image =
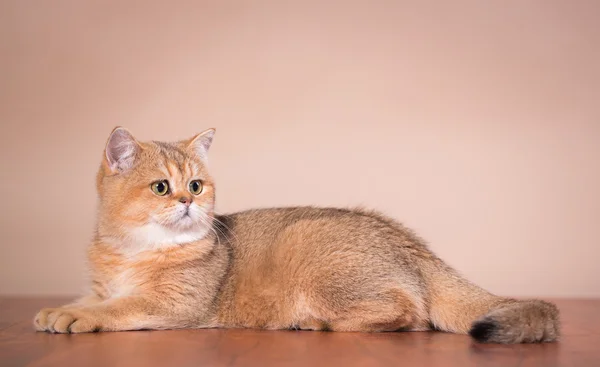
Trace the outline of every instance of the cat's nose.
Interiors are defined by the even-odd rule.
[[[179,202],[180,202],[186,205],[186,206],[190,206],[191,202],[191,198],[186,196],[183,196],[179,198]]]

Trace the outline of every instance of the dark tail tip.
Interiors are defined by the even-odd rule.
[[[499,328],[499,325],[495,322],[491,320],[484,320],[486,319],[474,322],[469,332],[469,335],[479,342],[490,342]]]

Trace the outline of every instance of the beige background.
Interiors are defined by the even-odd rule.
[[[209,127],[218,128],[210,161],[218,184],[218,207],[221,213],[253,207],[308,204],[346,206],[359,204],[379,209],[415,228],[438,254],[473,280],[495,292],[508,295],[568,296],[600,296],[600,2],[596,1],[346,1],[241,1],[229,2],[35,1],[1,0],[0,5],[0,98],[2,194],[0,272],[0,294],[74,294],[84,287],[84,250],[93,230],[95,203],[94,179],[106,137],[115,125],[125,125],[141,139],[179,140]]]

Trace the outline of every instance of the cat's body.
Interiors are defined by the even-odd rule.
[[[191,140],[175,144],[157,143],[139,143],[123,129],[115,129],[107,145],[106,156],[98,176],[100,206],[97,233],[89,251],[92,286],[90,294],[71,305],[40,311],[35,320],[36,329],[57,332],[77,332],[198,327],[234,327],[352,331],[439,330],[471,334],[476,340],[508,343],[556,340],[559,334],[558,311],[553,304],[536,300],[519,301],[495,296],[465,280],[428,250],[424,242],[400,224],[377,213],[366,211],[308,207],[254,210],[222,216],[213,215],[214,186],[205,168],[206,153],[213,135],[212,129]],[[194,182],[202,182],[199,190]]]
[[[408,233],[402,233],[398,225],[376,214],[357,210],[306,208],[295,208],[252,210],[218,218],[231,230],[223,230],[231,245],[231,267],[220,294],[218,318],[220,326],[278,329],[294,328],[322,330],[356,331],[380,328],[389,330],[406,329],[423,329],[428,327],[424,283],[409,253],[426,257],[430,254]],[[372,320],[363,323],[360,318]]]

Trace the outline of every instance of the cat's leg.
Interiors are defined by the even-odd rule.
[[[88,294],[90,295],[85,295],[68,304],[61,307],[62,308],[67,308],[78,307],[87,306],[99,303],[103,301],[103,298],[102,298],[96,294]]]
[[[349,312],[342,317],[333,320],[328,323],[329,327],[332,331],[341,331],[372,332],[381,332],[403,330],[412,328],[414,323],[413,317],[408,312],[401,310],[386,314],[382,311],[372,310],[358,308]]]
[[[409,296],[401,290],[394,289],[384,293],[379,297],[360,301],[344,310],[338,313],[337,317],[333,318],[327,322],[329,329],[337,331],[379,332],[403,330],[426,330],[428,326],[427,318],[415,299]]]
[[[65,308],[49,309],[42,310],[38,315],[36,326],[38,330],[59,333],[78,333],[100,331],[115,331],[149,329],[163,329],[177,326],[167,321],[168,312],[147,299],[140,297],[125,297],[112,299],[88,305]]]

